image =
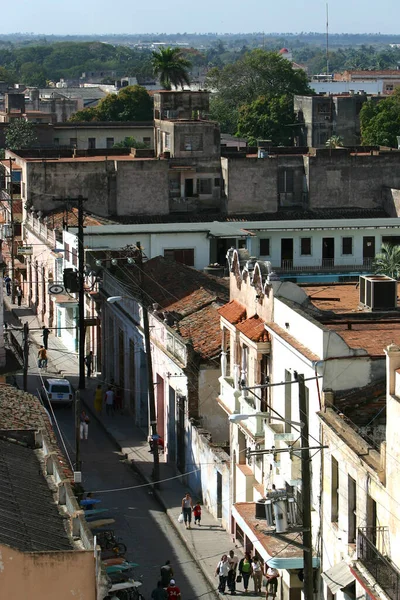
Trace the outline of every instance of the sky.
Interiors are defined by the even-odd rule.
[[[108,0],[18,0],[18,11],[12,1],[2,4],[2,17],[0,25],[0,33],[26,32],[38,34],[60,34],[154,33],[203,32],[233,33],[262,31],[277,32],[325,31],[326,19],[326,0],[230,0],[202,0],[195,2],[188,0],[119,0],[113,2]],[[400,0],[336,0],[330,2],[330,31],[338,33],[400,33]]]

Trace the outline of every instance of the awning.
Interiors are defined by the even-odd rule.
[[[66,294],[57,294],[55,295],[51,295],[51,297],[55,302],[57,304],[62,306],[69,307],[78,306],[79,303],[77,299]]]
[[[345,561],[341,561],[341,562],[335,565],[323,573],[322,572],[322,577],[333,594],[347,586],[355,580],[355,577],[351,571],[349,565]]]

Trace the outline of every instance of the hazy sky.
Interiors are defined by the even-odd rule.
[[[196,2],[189,0],[62,0],[19,0],[16,7],[13,2],[5,2],[2,6],[0,33],[27,32],[46,34],[140,33],[157,32],[173,33],[178,32],[251,32],[255,31],[280,32],[323,31],[325,27],[326,0],[200,0]],[[400,0],[336,0],[330,2],[330,31],[335,32],[366,32],[399,33],[400,11]]]

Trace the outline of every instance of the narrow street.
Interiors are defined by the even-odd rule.
[[[83,482],[84,490],[95,492],[94,496],[102,500],[101,508],[110,509],[105,518],[114,518],[116,523],[111,526],[116,534],[127,546],[127,559],[140,564],[135,570],[135,577],[143,580],[142,594],[148,600],[159,578],[161,565],[170,560],[174,570],[174,577],[181,590],[183,600],[195,600],[199,598],[206,600],[214,600],[216,596],[172,526],[167,516],[149,489],[117,449],[99,424],[93,419],[89,426],[89,440],[81,442],[81,451]],[[54,413],[70,459],[73,464],[75,459],[74,420],[73,408],[55,407]],[[29,360],[28,391],[36,396],[42,385],[42,381],[36,365],[37,346],[31,342]],[[48,353],[56,365],[67,362],[69,358],[61,354],[54,360],[55,351],[50,342]],[[77,376],[67,376],[76,389],[77,383]],[[52,373],[42,373],[43,378],[60,376]],[[22,388],[22,376],[17,376],[18,385]],[[11,314],[6,314],[7,318],[12,321]],[[137,488],[125,490],[119,488]],[[214,554],[211,547],[210,555]],[[57,428],[53,426],[58,436]]]

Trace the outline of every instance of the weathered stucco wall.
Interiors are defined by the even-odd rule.
[[[22,553],[4,545],[0,545],[0,586],[2,598],[8,598],[38,600],[77,600],[96,600],[95,561],[92,551],[49,552],[37,553]]]

